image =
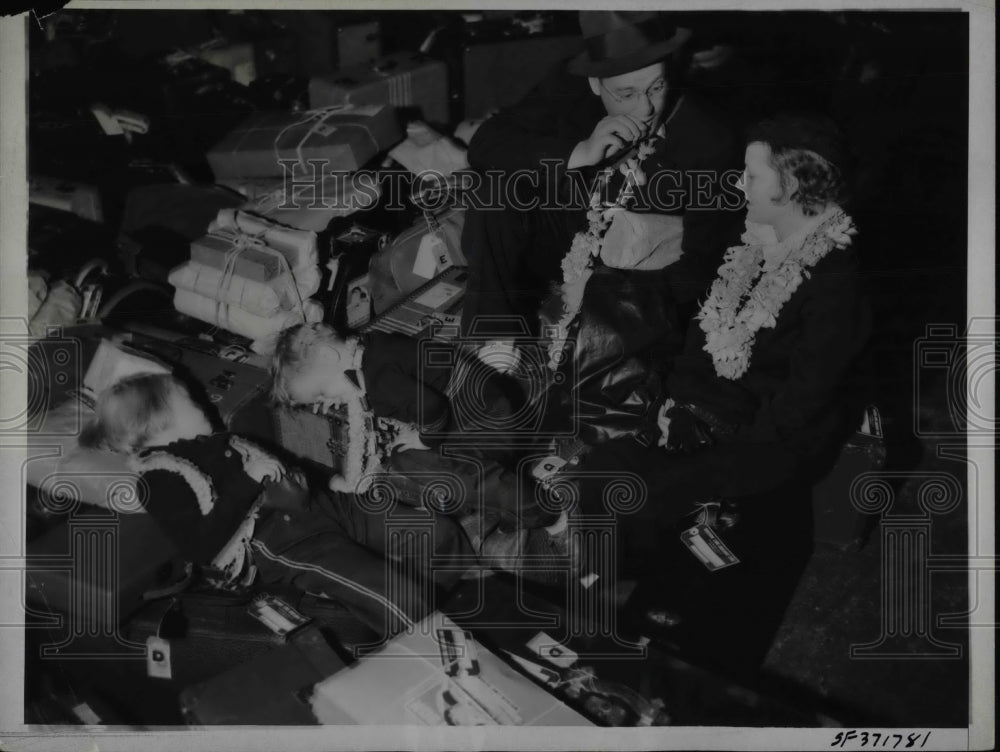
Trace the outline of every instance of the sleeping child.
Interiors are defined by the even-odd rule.
[[[392,420],[403,426],[383,468],[400,501],[417,505],[429,503],[422,491],[439,479],[458,480],[463,498],[446,512],[465,520],[481,516],[483,524],[469,537],[483,560],[496,559],[495,565],[509,569],[525,545],[527,531],[531,531],[537,554],[560,554],[566,545],[567,517],[555,499],[539,499],[538,489],[528,474],[511,470],[519,460],[517,443],[503,444],[504,427],[524,404],[517,384],[475,359],[462,365],[462,378],[453,378],[454,365],[421,363],[420,342],[409,337],[374,332],[357,337],[343,337],[325,323],[293,325],[279,335],[272,363],[272,395],[277,403],[325,408],[347,403],[349,420],[351,403],[361,400],[375,421]],[[480,445],[466,433],[468,426],[457,420],[452,407],[452,395],[465,383],[477,393],[461,396],[467,405],[474,401],[479,407],[473,411],[477,434],[493,435],[488,447]],[[483,541],[499,544],[495,557],[483,547]],[[450,443],[458,455],[440,449]],[[349,429],[352,444],[356,439],[354,429]]]
[[[435,608],[430,590],[452,586],[462,571],[433,570],[406,542],[413,536],[389,534],[389,530],[431,526],[433,555],[451,560],[471,553],[461,528],[449,518],[405,506],[387,512],[369,497],[335,492],[307,493],[301,480],[261,447],[230,433],[214,433],[205,413],[173,374],[146,374],[127,377],[106,389],[98,398],[95,418],[80,437],[81,444],[125,454],[140,477],[139,495],[146,512],[153,516],[184,557],[201,568],[210,579],[223,586],[249,584],[255,577],[264,583],[287,583],[313,594],[338,600],[383,637],[405,630]],[[399,575],[390,583],[389,573],[406,560],[407,570],[433,582],[433,586]]]

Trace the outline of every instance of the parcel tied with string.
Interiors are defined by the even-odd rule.
[[[272,111],[254,113],[209,150],[206,156],[217,181],[250,178],[285,176],[283,162],[291,168],[297,178],[305,179],[313,175],[310,160],[323,160],[318,166],[323,173],[356,171],[377,154],[390,148],[403,139],[395,109],[387,105],[337,105],[330,107],[300,112]]]
[[[315,294],[319,287],[317,236],[315,232],[289,228],[247,213],[231,209],[222,209],[211,223],[205,236],[191,243],[191,260],[206,266],[229,272],[230,274],[259,282],[273,282],[288,270],[292,273],[298,294],[305,298]]]
[[[316,233],[288,228],[240,211],[223,208],[209,226],[207,234],[191,244],[192,259],[171,271],[170,281],[176,289],[174,303],[178,311],[253,340],[253,350],[266,354],[275,336],[281,329],[305,321],[319,321],[322,316],[322,307],[310,298],[320,287]]]

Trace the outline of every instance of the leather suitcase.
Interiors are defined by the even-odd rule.
[[[28,544],[29,564],[26,573],[26,602],[40,614],[59,614],[68,641],[62,651],[74,652],[76,638],[114,634],[117,626],[144,605],[143,593],[175,580],[176,571],[172,565],[177,550],[152,518],[145,514],[120,514],[97,506],[81,505],[77,511],[69,515],[66,523],[56,525]]]
[[[377,316],[429,281],[429,278],[415,273],[422,241],[430,232],[427,219],[419,219],[413,226],[399,234],[392,242],[372,256],[369,268],[369,283],[374,312]],[[467,266],[467,261],[461,247],[461,237],[465,216],[464,210],[452,207],[433,219],[437,234],[444,242],[439,252],[446,257],[436,259],[435,274],[450,266]]]
[[[483,118],[491,109],[507,107],[520,101],[555,65],[577,53],[583,44],[579,35],[561,36],[542,36],[485,43],[467,44],[463,51],[463,74],[464,118]]]
[[[399,52],[385,56],[371,65],[345,68],[324,76],[315,77],[309,82],[310,107],[317,108],[341,104],[389,104],[400,110],[404,118],[412,116],[432,124],[447,124],[449,120],[449,94],[448,71],[445,63],[414,52]]]
[[[197,386],[202,390],[201,401],[214,406],[224,426],[253,440],[272,444],[275,434],[266,398],[269,381],[265,363],[238,347],[227,346],[195,338],[168,341],[136,333],[132,335],[131,346],[155,355],[188,383]]]
[[[377,20],[363,23],[339,25],[337,29],[336,40],[337,60],[340,68],[347,68],[362,65],[370,65],[382,56],[382,44],[380,24]]]
[[[188,724],[251,725],[314,725],[316,721],[306,697],[315,684],[343,668],[345,663],[324,637],[319,628],[308,624],[297,631],[286,645],[257,657],[209,680],[186,688],[180,698],[182,712]]]
[[[120,628],[118,636],[89,635],[75,643],[81,654],[55,657],[39,654],[44,645],[58,639],[58,632],[50,628],[31,633],[26,659],[32,676],[54,674],[69,683],[75,695],[100,697],[124,723],[150,724],[182,724],[178,697],[184,687],[207,679],[284,644],[286,638],[276,634],[249,614],[250,595],[210,594],[186,594],[151,602]],[[156,635],[167,641],[170,658],[160,663],[170,667],[169,676],[150,676],[147,667],[147,639]]]

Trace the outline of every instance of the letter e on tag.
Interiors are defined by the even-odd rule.
[[[439,258],[442,254],[447,256],[447,249],[443,240],[437,234],[429,233],[422,237],[414,262],[413,273],[418,276],[428,279],[433,278],[438,269]]]
[[[151,636],[146,639],[147,651],[147,674],[153,678],[172,679],[170,644],[168,641],[156,636]]]

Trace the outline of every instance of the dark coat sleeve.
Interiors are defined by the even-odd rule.
[[[182,442],[163,448],[163,452],[182,461],[193,462],[193,455],[200,455],[196,464],[204,468],[211,468],[215,497],[209,514],[203,514],[194,490],[180,473],[158,468],[142,471],[144,507],[188,560],[201,564],[209,564],[230,539],[260,493],[261,485],[246,475],[236,451],[225,456],[225,435],[218,435],[206,441]]]
[[[694,321],[684,354],[668,380],[668,389],[675,400],[693,403],[737,426],[734,436],[719,440],[715,446],[688,458],[671,458],[662,470],[672,477],[663,479],[676,499],[693,501],[706,496],[742,497],[760,494],[778,488],[835,451],[856,417],[847,413],[844,391],[849,370],[866,344],[871,330],[870,308],[861,286],[854,253],[835,251],[815,267],[779,316],[778,326],[786,331],[777,347],[788,348],[785,374],[776,385],[752,370],[735,382],[716,376],[709,356],[700,350],[705,338]],[[785,356],[760,351],[768,346],[766,339],[755,348],[757,359],[782,360]]]
[[[225,497],[217,501],[212,511],[206,515],[202,515],[193,491],[183,479],[170,471],[155,470],[142,474],[150,490],[146,506],[147,511],[158,522],[180,551],[188,560],[201,564],[209,564],[230,539],[246,515],[248,509],[235,504],[227,503]]]
[[[419,358],[419,342],[407,337],[387,335],[370,338],[365,355],[364,371],[370,405],[376,415],[416,424],[420,427],[422,441],[430,447],[441,443],[442,436],[429,437],[444,432],[450,420],[450,403],[445,393],[447,386],[447,374],[422,365]]]
[[[814,269],[810,279],[802,282],[806,293],[798,313],[798,335],[791,350],[788,376],[781,388],[760,402],[752,424],[739,433],[750,441],[778,441],[801,452],[818,451],[844,428],[843,422],[857,416],[845,416],[838,410],[849,371],[867,342],[871,332],[871,313],[860,284],[856,257],[849,251],[834,251]]]
[[[503,109],[483,122],[472,137],[468,152],[470,166],[478,170],[501,170],[509,174],[521,170],[536,172],[542,170],[544,161],[548,159],[550,167],[541,173],[550,179],[552,187],[564,186],[567,175],[566,164],[577,144],[588,137],[603,115],[600,100],[590,91],[587,79],[567,74],[563,62],[554,68],[540,84],[518,103]]]

